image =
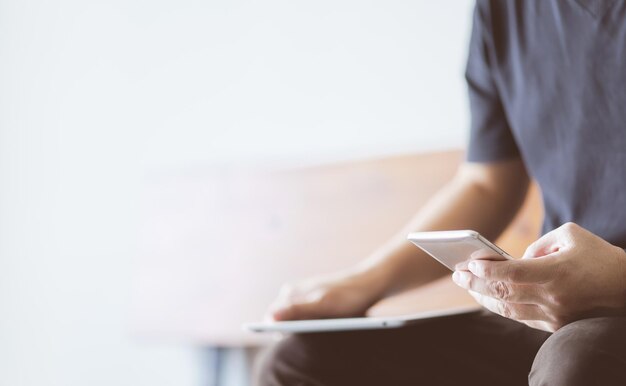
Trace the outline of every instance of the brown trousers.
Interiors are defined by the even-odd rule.
[[[320,386],[373,385],[465,385],[498,386],[531,385],[535,386],[626,385],[626,318],[619,317],[586,319],[572,323],[550,334],[484,311],[471,314],[427,320],[411,326],[397,329],[303,334],[293,335],[284,339],[265,353],[257,364],[256,381],[258,385]]]

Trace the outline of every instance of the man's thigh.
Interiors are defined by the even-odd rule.
[[[530,376],[530,384],[538,386],[557,386],[600,385],[605,386],[626,385],[626,317],[603,317],[582,320],[574,322],[563,327],[556,332],[544,343],[536,356]]]
[[[308,334],[294,335],[283,340],[265,354],[258,366],[257,381],[259,385],[383,385],[387,384],[404,385],[527,385],[527,376],[536,353],[549,334],[487,312],[427,320],[413,326],[396,329]]]

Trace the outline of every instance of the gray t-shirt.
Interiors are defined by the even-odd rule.
[[[529,173],[540,185],[545,206],[544,233],[569,221],[575,222],[616,245],[626,248],[626,1],[600,0],[479,0],[476,6],[466,75],[469,91],[472,118],[468,157],[469,162],[493,162],[521,156]]]

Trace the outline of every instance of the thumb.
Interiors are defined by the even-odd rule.
[[[552,231],[547,233],[528,246],[522,258],[535,258],[545,256],[551,254],[560,250],[561,246],[559,240],[560,238],[558,233],[558,229]]]

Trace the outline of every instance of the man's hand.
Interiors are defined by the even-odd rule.
[[[385,279],[379,276],[377,272],[350,272],[346,272],[311,278],[294,284],[287,284],[282,287],[277,298],[270,307],[268,313],[268,318],[272,320],[291,320],[351,317],[364,315],[368,308],[381,299],[387,284]]]
[[[463,266],[459,266],[453,275],[453,279],[457,285],[469,290],[470,294],[482,305],[495,313],[524,323],[532,327],[548,331],[554,331],[575,320],[599,316],[626,315],[626,252],[573,223],[568,223],[545,235],[528,247],[522,259],[505,261],[473,260]]]

